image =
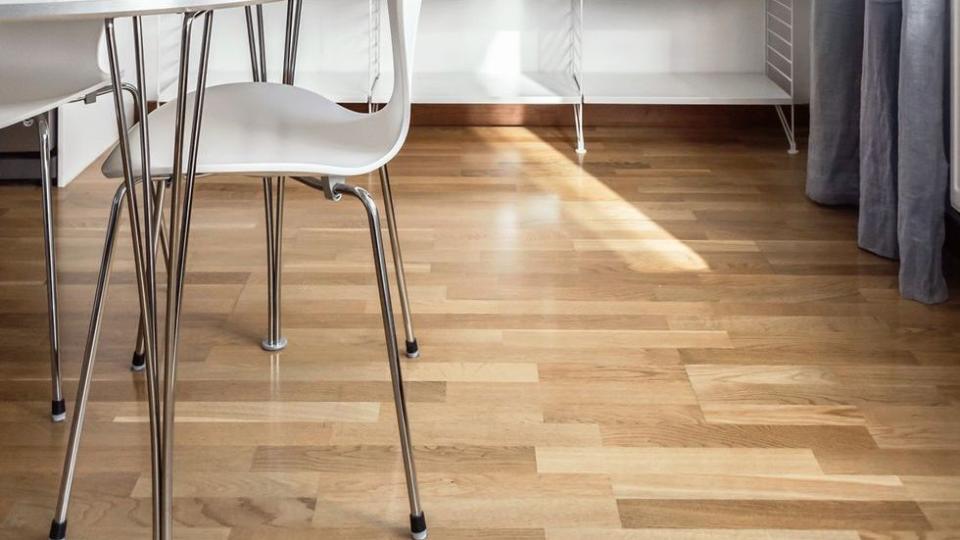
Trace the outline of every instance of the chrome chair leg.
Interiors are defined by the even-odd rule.
[[[374,200],[366,190],[343,183],[330,185],[327,179],[328,185],[326,192],[336,199],[341,194],[348,194],[356,198],[363,204],[368,218],[385,335],[397,418],[410,507],[411,536],[415,540],[424,540],[428,535],[425,516],[421,507],[406,406],[399,354],[396,338],[396,328],[393,313],[378,211]]]
[[[154,192],[154,200],[156,201],[154,211],[154,232],[153,247],[154,253],[156,253],[158,244],[162,251],[165,267],[169,272],[169,253],[168,251],[165,230],[163,226],[163,218],[162,207],[164,199],[166,180],[156,181]],[[131,361],[131,370],[135,372],[141,372],[145,369],[146,363],[146,342],[144,332],[144,328],[145,320],[141,312],[141,322],[138,327],[138,331],[135,348]]]
[[[274,182],[272,178],[262,178],[263,184],[267,237],[267,245],[268,335],[261,343],[262,350],[272,352],[283,350],[288,344],[287,339],[282,336],[282,305],[281,301],[282,287],[283,212],[284,208],[285,178],[277,177],[274,191]]]
[[[51,417],[54,422],[63,422],[66,417],[65,403],[62,392],[59,322],[59,302],[52,202],[51,137],[47,115],[43,114],[36,118],[39,132],[41,164],[42,212],[48,311],[52,394],[51,407]]]
[[[136,372],[143,372],[146,366],[146,347],[143,323],[144,325],[143,315],[141,314],[140,319],[140,323],[138,326],[138,331],[135,349],[131,361],[130,370]]]
[[[100,268],[84,356],[82,363],[76,401],[59,491],[59,496],[55,516],[52,522],[49,536],[50,540],[61,540],[65,539],[69,501],[72,489],[79,447],[90,389],[101,328],[105,300],[111,269],[112,260],[118,228],[118,224],[121,207],[126,199],[127,189],[125,185],[121,185],[116,191],[110,211]]]
[[[385,164],[379,171],[384,200],[384,211],[386,215],[394,263],[406,339],[405,344],[405,353],[408,358],[416,358],[420,356],[420,350],[414,331],[408,297],[405,274],[399,238],[398,227],[396,221],[393,199],[388,168]]]

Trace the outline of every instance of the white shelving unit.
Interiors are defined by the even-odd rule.
[[[793,101],[791,95],[762,73],[640,73],[636,74],[616,73],[590,73],[587,79],[586,103],[607,104],[636,104],[663,105],[667,104],[690,105],[790,105]]]
[[[586,152],[581,126],[583,99],[580,72],[583,0],[488,0],[481,2],[470,0],[424,0],[419,24],[413,102],[423,104],[481,104],[572,105],[577,128],[577,152]],[[380,71],[381,65],[389,65],[389,52],[380,45],[389,38],[384,31],[382,0],[370,0],[371,18],[381,23],[371,25],[370,81],[374,81],[369,99],[382,104],[392,93],[392,74]]]
[[[423,0],[417,40],[413,102],[428,104],[484,104],[569,105],[573,106],[578,152],[584,153],[583,104],[700,105],[760,105],[776,107],[792,152],[796,152],[794,109],[807,71],[797,72],[806,57],[802,47],[807,36],[798,36],[797,3],[810,8],[807,0]],[[308,0],[304,3],[296,82],[339,102],[384,103],[392,93],[391,53],[384,0]],[[209,79],[214,84],[251,79],[243,10],[218,14]],[[269,80],[278,82],[285,7],[283,3],[265,6]],[[172,20],[165,26],[161,21],[159,42],[160,100],[173,98],[176,73],[163,77],[165,66],[174,64],[179,20]]]
[[[791,153],[796,153],[795,124],[796,79],[795,0],[630,0],[592,0],[588,5],[588,24],[584,41],[586,49],[586,67],[583,75],[585,102],[591,104],[678,105],[769,105],[775,107],[786,133]]]

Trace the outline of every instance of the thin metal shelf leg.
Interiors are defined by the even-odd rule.
[[[784,109],[783,105],[776,106],[776,111],[787,138],[789,146],[788,153],[791,155],[795,155],[799,153],[796,137],[795,126],[795,106],[791,105],[789,116]]]
[[[577,140],[576,154],[583,155],[587,153],[585,142],[583,124],[583,102],[575,104],[574,105],[575,125]]]

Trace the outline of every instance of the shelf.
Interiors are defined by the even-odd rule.
[[[497,74],[473,72],[452,72],[448,73],[416,73],[413,81],[415,103],[434,104],[572,104],[580,102],[580,94],[572,75],[558,72],[532,72],[509,74]],[[385,80],[389,80],[389,75],[383,74],[381,83]],[[388,97],[377,92],[377,98]]]
[[[647,74],[589,73],[584,75],[585,102],[596,104],[785,105],[791,102],[790,95],[764,75],[756,73],[651,73]],[[490,74],[474,72],[417,73],[414,78],[414,102],[429,104],[574,104],[579,102],[579,92],[571,75],[553,72],[532,72],[512,74]],[[317,92],[337,102],[352,103],[366,103],[367,74],[359,72],[320,72],[303,70],[297,74],[297,85]],[[208,77],[210,85],[250,80],[249,72],[234,70],[211,70]],[[392,73],[383,73],[375,91],[376,102],[389,100],[392,84]],[[279,81],[279,73],[270,73],[270,80]],[[165,92],[161,99],[168,100],[174,97]]]
[[[490,74],[474,72],[459,72],[455,73],[417,73],[414,77],[414,102],[429,104],[572,104],[580,102],[579,92],[571,75],[552,72],[534,72],[511,74]],[[332,100],[343,103],[366,103],[367,97],[368,74],[359,72],[323,72],[302,70],[296,74],[296,85],[319,93]],[[212,85],[251,80],[249,71],[233,70],[210,70],[207,84]],[[389,99],[392,91],[392,73],[382,73],[375,92],[375,101],[384,102]],[[280,73],[269,73],[270,81],[280,81]],[[161,96],[163,100],[173,99],[171,88]]]
[[[790,95],[762,73],[584,73],[585,103],[602,104],[697,105],[789,105],[792,101]]]

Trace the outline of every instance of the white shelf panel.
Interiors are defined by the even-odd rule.
[[[785,105],[791,102],[789,94],[764,75],[757,73],[586,73],[584,77],[586,103],[598,104]],[[572,77],[564,73],[534,72],[511,74],[460,73],[416,73],[414,80],[414,102],[429,104],[576,104],[579,100],[579,93]],[[359,72],[323,72],[303,70],[297,74],[297,85],[313,90],[337,102],[366,103],[368,74]],[[210,85],[250,80],[249,71],[227,70],[211,70],[208,77]],[[383,102],[390,98],[392,73],[383,73],[375,91],[376,101]],[[270,73],[270,81],[279,81],[279,73]],[[170,100],[174,95],[163,95],[161,99]]]
[[[584,73],[585,103],[601,104],[690,105],[787,105],[791,103],[790,95],[762,73]]]
[[[579,103],[580,93],[572,76],[566,73],[550,72],[530,72],[510,74],[496,74],[473,72],[415,73],[413,87],[414,103],[437,104],[568,104]],[[391,80],[391,75],[383,74],[380,83]],[[382,95],[378,87],[377,98],[387,97]]]
[[[428,104],[573,104],[579,102],[579,92],[572,76],[564,73],[534,72],[511,74],[492,74],[472,72],[454,72],[450,73],[417,73],[414,77],[414,102]],[[319,93],[332,100],[343,103],[366,103],[367,97],[368,74],[359,72],[324,72],[301,70],[296,74],[296,84]],[[209,85],[252,80],[249,71],[211,69],[208,75]],[[374,93],[376,102],[386,102],[392,93],[392,73],[382,73]],[[269,74],[269,81],[279,81],[281,76],[278,72]],[[164,100],[173,99],[173,95],[165,96]]]

